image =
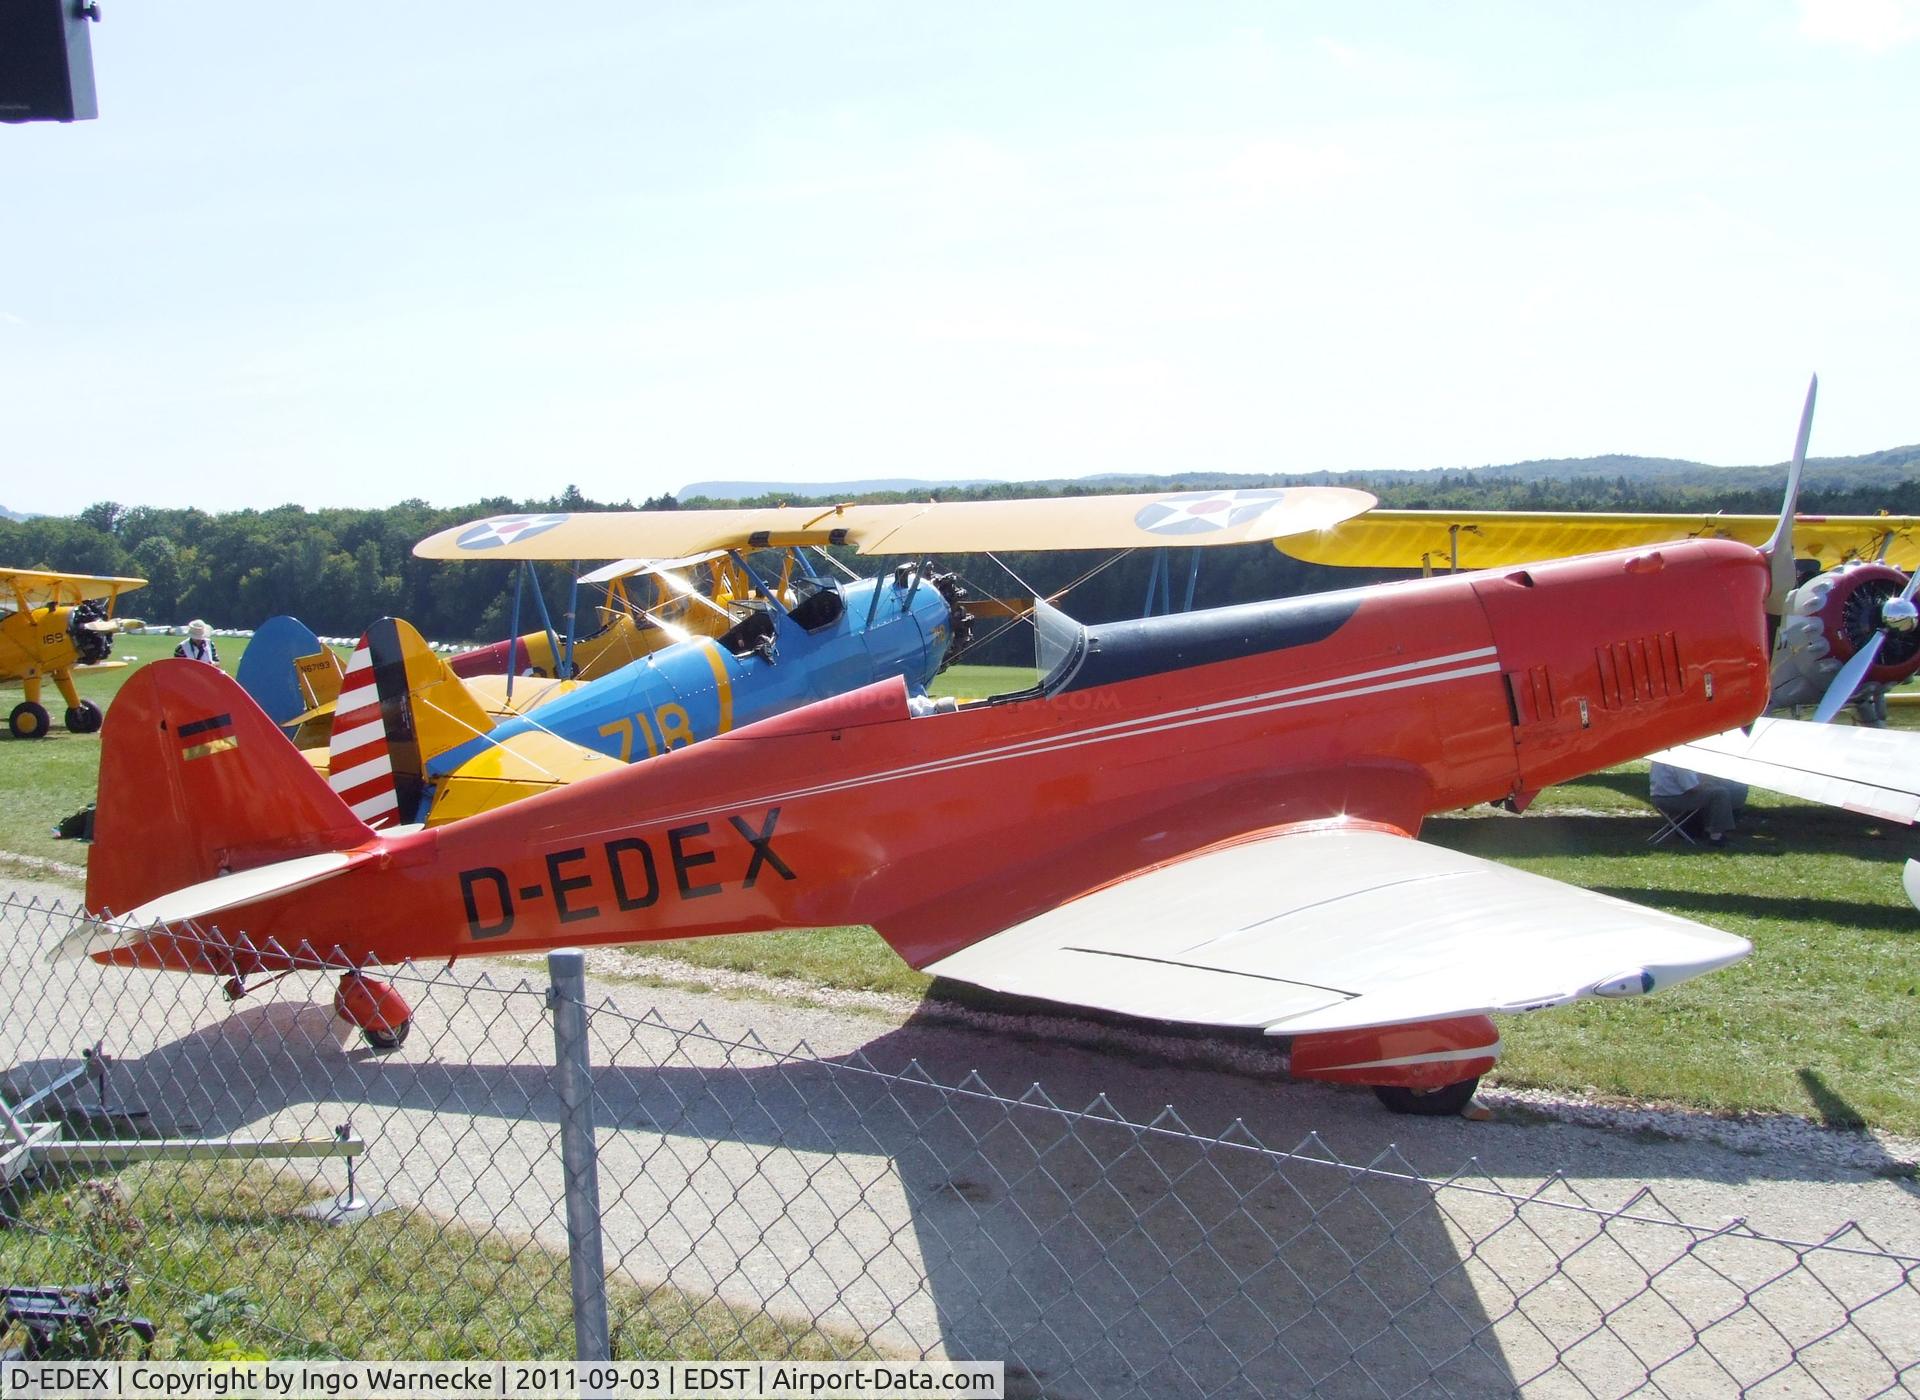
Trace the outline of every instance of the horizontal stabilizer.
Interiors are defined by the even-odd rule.
[[[1920,732],[1810,723],[1805,721],[1761,718],[1748,731],[1734,730],[1651,755],[1651,760],[1906,825],[1920,820]]]
[[[378,849],[364,848],[350,852],[322,852],[228,875],[169,892],[121,914],[89,919],[81,928],[63,938],[50,954],[51,962],[112,951],[141,941],[147,933],[158,927],[205,923],[221,912],[266,897],[300,889],[378,857]]]
[[[1263,1029],[1274,1036],[1352,1029],[1489,1012],[1531,1010],[1588,997],[1632,997],[1735,962],[1751,950],[1746,940],[1680,918],[1375,828],[1340,826],[1281,831],[1226,845],[1126,878],[937,961],[924,970],[1008,993],[1174,1022]]]

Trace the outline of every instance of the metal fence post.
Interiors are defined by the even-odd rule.
[[[591,1071],[584,997],[584,954],[576,948],[550,951],[547,965],[551,983],[547,999],[554,1015],[555,1083],[561,1104],[560,1123],[576,1360],[584,1361],[611,1360],[592,1101]]]

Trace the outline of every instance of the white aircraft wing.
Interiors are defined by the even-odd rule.
[[[1632,996],[1674,984],[1739,960],[1751,950],[1748,941],[1690,921],[1371,827],[1303,828],[1244,840],[1136,874],[978,942],[924,969],[998,991],[1148,1018],[1247,1028],[1278,1035],[1341,1030],[1485,1012],[1531,1010],[1583,998]]]
[[[1920,732],[1761,718],[1747,731],[1733,730],[1650,756],[1656,761],[1908,825],[1920,820]]]
[[[865,555],[944,553],[955,551],[1105,549],[1236,545],[1326,529],[1373,507],[1374,496],[1351,488],[1308,486],[980,501],[500,515],[443,530],[414,546],[416,557],[442,559],[619,560],[691,555],[717,549],[849,544]]]

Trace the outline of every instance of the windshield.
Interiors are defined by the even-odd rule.
[[[1036,645],[1036,665],[1042,677],[1039,688],[1048,694],[1071,679],[1083,660],[1086,646],[1086,628],[1066,614],[1042,600],[1036,599],[1034,613]]]

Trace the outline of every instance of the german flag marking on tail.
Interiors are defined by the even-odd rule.
[[[237,748],[238,741],[233,732],[232,714],[221,714],[178,726],[176,736],[182,745],[181,761],[192,761],[212,754]]]
[[[364,638],[349,660],[338,697],[329,744],[329,785],[357,817],[376,829],[392,825],[398,820],[399,807],[381,702],[369,648]]]

